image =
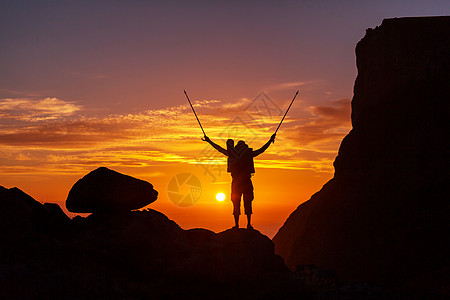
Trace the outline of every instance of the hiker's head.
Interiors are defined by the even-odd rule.
[[[240,142],[239,140],[236,146],[236,149],[240,150],[243,149],[248,148],[248,146],[244,141],[240,140]]]
[[[227,149],[234,147],[234,141],[233,139],[229,139],[226,141]]]

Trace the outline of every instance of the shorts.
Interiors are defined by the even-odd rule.
[[[233,215],[241,215],[240,210],[241,196],[243,196],[244,210],[246,215],[252,215],[252,202],[254,198],[253,185],[250,177],[248,178],[241,178],[237,179],[233,178],[231,185],[231,200],[233,204]]]

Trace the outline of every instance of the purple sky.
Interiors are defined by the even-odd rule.
[[[449,1],[222,1],[77,1],[2,1],[0,5],[0,98],[37,98],[52,97],[75,102],[90,110],[113,112],[133,112],[148,108],[156,109],[184,103],[183,89],[189,90],[193,99],[220,99],[230,103],[243,97],[252,98],[261,90],[271,91],[271,87],[282,84],[299,82],[314,83],[304,89],[303,98],[316,103],[350,97],[356,73],[354,51],[355,45],[363,36],[366,28],[380,25],[383,18],[407,16],[442,15],[450,13]],[[289,96],[297,89],[292,87]]]

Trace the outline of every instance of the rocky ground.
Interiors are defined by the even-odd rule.
[[[394,294],[363,283],[354,282],[350,284],[340,282],[335,272],[322,270],[313,265],[300,266],[295,270],[288,270],[282,258],[274,253],[274,245],[270,239],[256,230],[232,229],[217,233],[204,229],[184,230],[163,214],[154,210],[95,213],[86,218],[80,217],[69,219],[56,204],[41,204],[17,188],[7,189],[0,186],[0,233],[0,298],[5,299],[63,298],[68,299],[103,298],[116,299],[148,298],[153,299],[341,299],[344,294],[347,299],[359,299],[366,296],[375,299],[391,299]]]

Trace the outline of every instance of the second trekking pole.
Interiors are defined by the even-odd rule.
[[[191,103],[189,98],[185,90],[184,91],[184,92],[189,103],[192,109],[197,120],[204,135],[205,136],[206,136],[205,132],[200,122],[194,109],[192,104]]]
[[[290,108],[299,92],[299,91],[298,89],[292,100],[288,108],[279,124],[274,134],[276,134],[282,123]]]

